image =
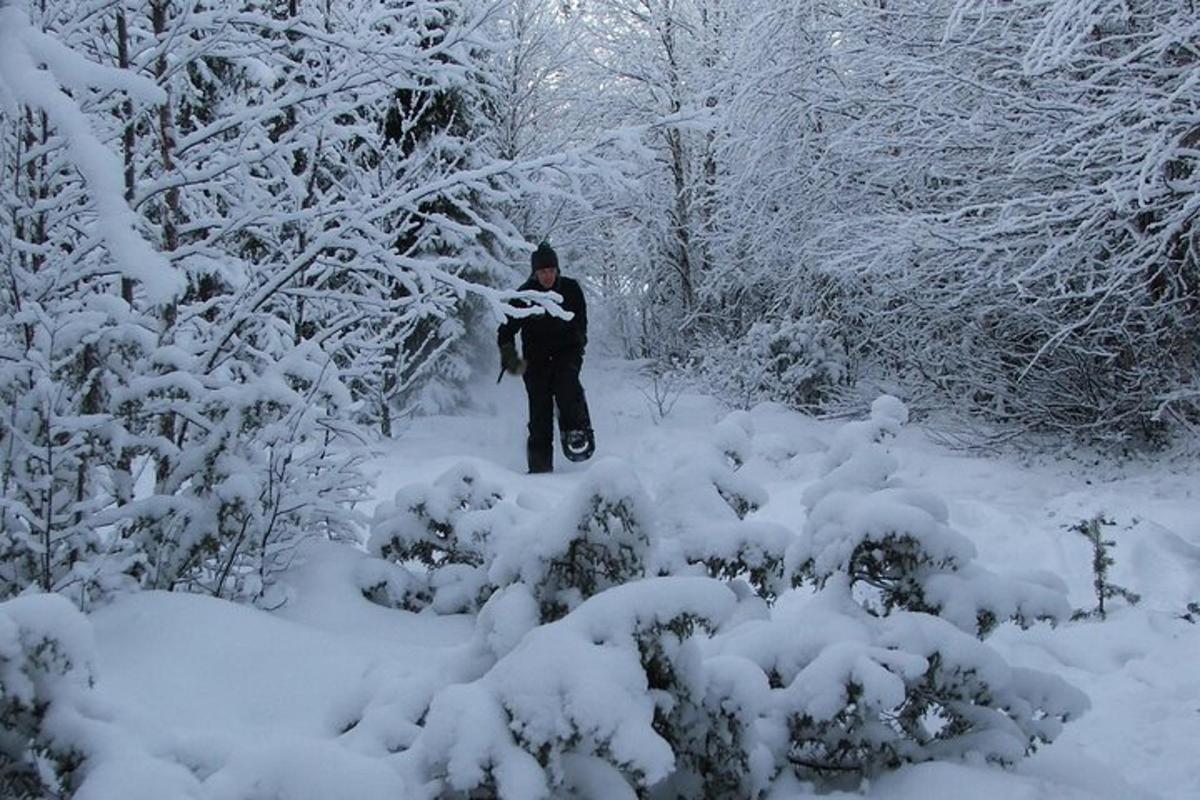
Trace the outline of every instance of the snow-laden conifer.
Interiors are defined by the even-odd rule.
[[[528,585],[537,599],[544,622],[557,619],[591,596],[644,576],[654,533],[655,517],[651,499],[627,463],[617,459],[604,459],[593,466],[565,502],[541,520],[511,529],[508,536],[499,542],[487,572],[494,585],[505,585],[518,580]]]
[[[766,490],[740,470],[753,453],[753,425],[746,411],[730,413],[714,427],[712,444],[682,456],[661,482],[656,495],[660,516],[659,535],[656,541],[656,568],[663,573],[682,573],[692,564],[701,566],[710,577],[732,580],[745,577],[761,597],[771,599],[784,587],[784,557],[792,538],[791,531],[777,523],[746,518],[768,502]]]
[[[1041,620],[1064,621],[1070,613],[1064,590],[1043,582],[998,576],[974,562],[975,546],[949,524],[949,510],[939,497],[923,490],[904,486],[894,474],[899,465],[885,443],[907,419],[907,410],[895,397],[885,396],[874,401],[869,419],[849,423],[838,432],[825,458],[826,475],[808,488],[803,496],[810,509],[803,533],[788,554],[796,579],[813,581],[819,587],[835,575],[845,576],[865,608],[880,616],[898,609],[938,614],[969,633],[985,636],[999,623],[1011,620],[1025,627]]]
[[[835,437],[825,458],[826,476],[809,487],[804,498],[811,506],[805,529],[788,555],[798,578],[816,586],[816,597],[807,602],[794,594],[774,608],[770,622],[752,622],[730,633],[726,647],[758,662],[780,692],[771,712],[789,732],[786,748],[775,752],[801,776],[875,771],[908,762],[974,756],[1008,765],[1058,735],[1062,725],[1088,708],[1086,697],[1055,676],[1014,668],[979,640],[1008,619],[1025,627],[1039,620],[1062,621],[1069,612],[1063,589],[996,575],[972,562],[976,553],[970,541],[949,526],[946,504],[932,494],[904,487],[894,473],[898,464],[885,445],[908,417],[901,402],[887,395],[874,402],[870,418],[845,425]],[[797,633],[783,643],[783,620],[791,620]]]
[[[555,797],[575,776],[578,757],[587,757],[593,768],[624,780],[629,788],[646,788],[670,776],[685,760],[703,759],[704,750],[685,746],[685,737],[703,742],[714,727],[703,719],[703,709],[716,716],[728,715],[714,696],[708,706],[702,663],[691,633],[715,628],[734,610],[734,595],[718,582],[702,578],[661,578],[632,581],[596,594],[559,619],[528,631],[479,681],[445,691],[435,698],[415,749],[430,776],[459,791],[491,790],[503,797]],[[731,740],[710,742],[713,763],[732,761],[723,779],[736,781],[738,757]]]

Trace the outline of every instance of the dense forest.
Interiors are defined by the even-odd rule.
[[[261,600],[300,530],[348,537],[357,523],[349,509],[364,492],[363,448],[411,416],[455,407],[473,373],[496,368],[490,341],[536,242],[553,241],[569,271],[584,279],[617,354],[642,360],[656,379],[698,379],[738,408],[770,399],[813,414],[862,409],[882,390],[903,396],[915,413],[946,411],[977,421],[980,438],[1050,433],[1108,445],[1160,447],[1196,434],[1200,404],[1200,16],[1189,0],[804,0],[336,0],[9,0],[0,7],[0,483],[0,597],[33,585],[70,594],[81,605],[118,587],[181,588]]]

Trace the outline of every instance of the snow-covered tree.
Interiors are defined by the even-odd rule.
[[[462,337],[486,306],[498,317],[508,294],[487,288],[493,246],[518,250],[525,245],[492,209],[510,196],[505,180],[557,166],[568,174],[592,155],[552,155],[530,162],[495,161],[473,146],[459,119],[478,78],[481,21],[473,5],[454,2],[332,5],[103,3],[79,19],[73,3],[5,6],[4,206],[15,236],[3,238],[10,275],[5,303],[5,530],[6,594],[38,581],[44,588],[125,583],[261,597],[296,542],[309,535],[356,536],[350,506],[361,494],[355,424],[364,418],[381,424],[399,396],[439,374],[455,385],[467,376]],[[408,95],[407,123],[435,116],[416,140],[387,126],[387,114]]]
[[[933,404],[954,405],[1008,424],[1102,437],[1155,439],[1165,418],[1187,419],[1196,360],[1185,342],[1195,338],[1195,256],[1190,245],[1194,128],[1184,99],[1196,34],[1194,17],[1182,6],[1149,2],[990,4],[967,1],[955,3],[891,3],[856,7],[844,41],[845,119],[830,133],[821,170],[831,196],[817,210],[817,227],[808,242],[822,265],[817,285],[844,328],[856,329],[850,343],[855,364],[869,374],[890,376],[934,395]]]
[[[587,116],[611,128],[636,126],[642,143],[637,184],[615,193],[607,185],[591,195],[609,211],[586,245],[592,258],[633,279],[629,283],[608,275],[604,286],[620,302],[619,324],[637,356],[659,358],[686,352],[684,332],[710,261],[705,233],[714,212],[709,197],[714,166],[711,133],[719,92],[722,25],[732,10],[728,5],[704,0],[655,0],[651,2],[607,0],[584,5],[579,12],[590,63],[578,72],[599,89],[586,107]]]
[[[784,688],[786,724],[793,734],[787,757],[800,775],[873,770],[906,762],[976,754],[993,762],[1010,763],[1056,736],[1062,724],[1087,708],[1084,696],[1053,676],[1009,667],[998,654],[978,641],[1005,620],[1028,626],[1040,620],[1063,621],[1071,613],[1061,581],[1000,576],[972,563],[975,553],[971,541],[949,527],[946,505],[934,495],[905,487],[894,477],[897,463],[884,444],[907,420],[907,408],[892,396],[876,399],[869,419],[844,425],[826,455],[826,475],[804,493],[810,509],[804,532],[787,555],[797,577],[818,586],[813,620],[830,614],[829,628],[816,627],[811,640],[778,648],[759,641],[755,659],[765,668],[788,664],[787,674],[772,678]]]
[[[95,516],[114,494],[128,496],[128,470],[119,469],[128,434],[110,401],[153,336],[153,326],[120,296],[120,288],[136,285],[148,302],[164,302],[182,287],[181,273],[142,238],[122,180],[122,170],[89,113],[161,102],[164,95],[145,78],[97,66],[45,31],[58,28],[78,34],[77,25],[58,4],[41,4],[35,11],[22,3],[0,6],[0,98],[4,123],[0,147],[4,213],[10,234],[0,238],[0,251],[8,276],[0,306],[0,346],[4,354],[0,388],[5,410],[0,428],[2,450],[3,516],[0,544],[5,566],[0,569],[0,596],[8,596],[34,584],[48,591],[68,591],[84,604],[92,594],[123,584],[120,575],[134,564],[134,554],[104,538],[95,527]]]

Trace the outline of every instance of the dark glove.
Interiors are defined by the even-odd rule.
[[[515,346],[512,342],[508,342],[500,346],[501,364],[503,371],[507,372],[514,375],[520,375],[524,370],[524,362],[518,357]]]

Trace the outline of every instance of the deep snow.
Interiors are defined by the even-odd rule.
[[[1088,694],[1093,707],[1053,744],[1010,771],[979,764],[929,764],[910,767],[861,786],[857,794],[891,800],[950,798],[1197,798],[1200,789],[1200,627],[1180,618],[1188,602],[1200,600],[1200,471],[1191,463],[1086,464],[1068,459],[981,456],[948,451],[914,424],[903,430],[895,446],[905,482],[937,493],[948,503],[951,524],[975,543],[982,566],[999,571],[1049,570],[1067,582],[1073,607],[1094,606],[1089,543],[1065,526],[1103,510],[1119,524],[1105,530],[1117,543],[1112,580],[1143,596],[1137,608],[1114,600],[1109,618],[1021,631],[1008,625],[989,640],[1011,663],[1058,674]],[[413,718],[439,687],[480,677],[470,618],[387,610],[363,600],[349,577],[363,554],[328,543],[310,549],[287,576],[289,602],[272,613],[203,597],[154,593],[125,597],[92,615],[97,640],[97,686],[117,724],[151,753],[188,766],[198,780],[187,792],[201,797],[396,798],[414,790],[389,761],[413,740]],[[459,416],[414,419],[378,460],[378,499],[387,499],[408,482],[426,483],[465,458],[527,510],[553,510],[592,465],[557,460],[555,474],[523,475],[525,400],[519,381],[479,386],[480,407]],[[658,425],[631,364],[591,359],[584,370],[600,456],[618,456],[652,490],[670,480],[729,410],[710,398],[687,393]],[[754,455],[743,470],[766,487],[770,500],[754,517],[800,530],[807,511],[800,499],[839,423],[812,421],[777,406],[752,409]],[[808,786],[781,789],[778,797],[808,797]],[[157,796],[144,781],[128,795]],[[111,776],[108,793],[123,784]]]

